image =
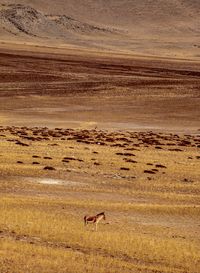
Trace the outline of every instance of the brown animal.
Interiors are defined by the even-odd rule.
[[[87,226],[87,224],[92,223],[90,224],[95,224],[95,229],[97,232],[97,227],[98,223],[102,220],[106,220],[105,213],[103,212],[100,213],[94,216],[85,216],[84,219],[85,226]]]

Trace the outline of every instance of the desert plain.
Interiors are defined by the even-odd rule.
[[[200,269],[200,186],[200,165],[199,86],[199,63],[194,61],[143,57],[134,57],[129,55],[101,54],[94,52],[66,50],[55,53],[52,48],[31,47],[18,49],[2,45],[0,56],[0,194],[0,273],[73,272],[185,272],[198,273]],[[94,231],[93,224],[85,227],[83,220],[84,215],[93,215],[105,211],[106,220],[99,223],[98,230]]]
[[[0,273],[171,273],[200,273],[200,75],[200,31],[200,5],[198,0],[97,0],[77,1],[67,0],[48,1],[40,0],[0,0]],[[97,231],[94,224],[84,226],[84,215],[90,215],[105,212],[106,219],[99,222]]]

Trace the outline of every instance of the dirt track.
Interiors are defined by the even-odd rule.
[[[0,111],[1,123],[23,125],[37,125],[83,127],[118,128],[126,128],[133,129],[138,128],[180,130],[198,130],[200,114],[199,106],[200,102],[199,90],[200,86],[200,64],[196,63],[143,58],[133,59],[125,57],[85,55],[60,54],[21,52],[1,50],[0,57]]]

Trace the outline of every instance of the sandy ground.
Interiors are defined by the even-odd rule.
[[[2,124],[57,127],[90,128],[129,129],[151,129],[196,132],[199,127],[200,114],[199,107],[200,102],[199,93],[199,63],[195,62],[145,58],[133,58],[129,56],[103,55],[84,53],[72,54],[72,51],[68,51],[64,54],[46,53],[41,52],[18,51],[1,49],[0,70],[0,115]]]

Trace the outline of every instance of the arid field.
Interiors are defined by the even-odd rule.
[[[200,166],[200,159],[198,151],[200,143],[199,136],[190,135],[142,132],[111,132],[96,130],[51,129],[34,127],[1,127],[0,181],[1,207],[0,230],[1,243],[0,248],[1,254],[0,258],[1,272],[144,272],[199,272],[200,266],[199,236],[200,226],[199,172]],[[86,214],[95,214],[101,211],[106,211],[106,221],[100,223],[96,233],[92,226],[84,227],[82,218]]]
[[[200,273],[200,123],[200,98],[199,94],[200,82],[200,64],[195,61],[130,56],[83,51],[67,51],[41,47],[21,48],[3,45],[0,52],[0,219],[0,273],[45,273],[90,272],[106,273],[147,272]],[[93,215],[104,211],[107,219],[99,223],[97,232],[92,225],[84,227],[83,216]]]
[[[0,0],[0,273],[200,273],[200,43],[200,0],[194,0],[44,0]],[[96,224],[84,224],[98,214],[102,217],[96,229]]]

